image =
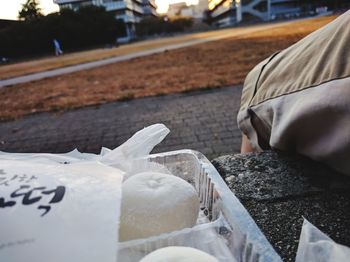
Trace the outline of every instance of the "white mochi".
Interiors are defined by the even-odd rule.
[[[197,193],[191,184],[176,176],[152,172],[145,172],[133,176],[124,182],[122,186],[122,199],[119,237],[121,241],[126,241],[134,239],[145,238],[152,236],[185,228],[193,227],[196,223],[200,207],[199,200]]]
[[[204,252],[194,248],[173,246],[174,247],[168,247],[157,250],[149,254],[139,261],[141,262],[219,262],[216,258]]]

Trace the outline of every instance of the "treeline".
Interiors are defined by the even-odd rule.
[[[103,8],[94,6],[89,6],[78,9],[78,11],[74,11],[66,9],[58,13],[54,13],[31,20],[19,22],[0,30],[0,56],[9,57],[18,57],[22,56],[40,54],[53,52],[53,39],[58,39],[64,50],[77,49],[82,49],[94,46],[109,44],[114,44],[117,37],[126,35],[125,25],[123,21],[115,19],[114,14],[107,12]]]
[[[189,28],[193,25],[193,19],[189,17],[179,17],[175,18],[159,17],[147,17],[149,18],[144,18],[141,22],[136,25],[136,31],[138,36],[145,36],[160,35],[179,32],[182,32]]]

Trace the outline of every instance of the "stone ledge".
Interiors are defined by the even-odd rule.
[[[212,162],[231,189],[247,209],[253,218],[284,261],[294,261],[297,249],[302,223],[304,217],[337,242],[345,245],[350,246],[350,177],[341,175],[320,164],[299,156],[282,155],[271,151],[266,152],[223,156],[215,159]]]

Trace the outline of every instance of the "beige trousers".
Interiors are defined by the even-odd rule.
[[[273,55],[256,66],[247,76],[244,85],[240,109],[237,121],[241,130],[249,139],[252,145],[256,150],[273,149],[298,153],[315,160],[320,161],[345,174],[350,175],[350,10],[324,27],[314,32],[290,47]]]

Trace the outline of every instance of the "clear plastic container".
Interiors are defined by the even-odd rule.
[[[227,186],[215,168],[205,156],[198,152],[190,150],[181,150],[170,152],[157,154],[148,156],[149,161],[163,165],[174,175],[181,177],[193,185],[198,193],[201,204],[201,209],[197,223],[193,228],[189,228],[144,239],[133,240],[119,243],[118,261],[123,262],[136,262],[149,253],[157,249],[169,246],[187,246],[197,248],[214,256],[221,262],[273,262],[282,261],[253,220],[247,211]]]

